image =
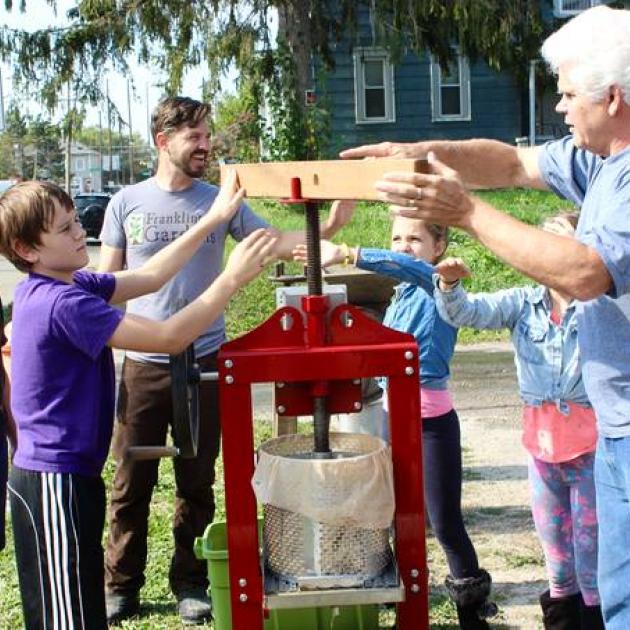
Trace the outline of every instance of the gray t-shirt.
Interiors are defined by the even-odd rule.
[[[101,234],[101,241],[107,246],[125,250],[124,260],[127,268],[136,269],[197,222],[210,208],[219,191],[218,187],[196,180],[186,190],[174,192],[162,190],[153,177],[143,182],[124,188],[113,197],[107,209]],[[225,240],[228,233],[238,241],[256,229],[267,226],[266,222],[243,203],[229,224],[222,224],[209,234],[198,250],[180,272],[157,292],[129,301],[126,312],[157,320],[164,320],[198,297],[218,276],[222,268]],[[224,319],[222,315],[195,341],[196,356],[202,356],[217,350],[225,340]],[[128,356],[134,360],[167,363],[168,355],[130,352]]]
[[[630,154],[630,148],[604,159],[589,152],[574,148],[571,136],[543,146],[539,159],[540,172],[548,185],[559,195],[582,207],[576,238],[598,252],[613,280],[613,285],[608,294],[593,300],[579,303],[577,308],[578,334],[584,381],[587,393],[596,412],[599,432],[606,437],[630,437]]]

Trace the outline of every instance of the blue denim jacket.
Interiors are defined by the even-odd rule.
[[[551,305],[547,289],[542,286],[516,288],[489,293],[469,294],[459,284],[450,292],[435,291],[435,298],[438,310],[442,317],[454,325],[490,329],[509,328],[515,350],[515,361],[521,397],[526,404],[538,406],[545,402],[555,402],[561,413],[568,414],[568,402],[590,406],[583,382],[578,345],[575,303],[568,307],[560,326],[556,326],[550,321]]]
[[[432,278],[435,268],[426,262],[401,253],[378,249],[360,248],[357,254],[356,267],[372,271],[398,279],[402,282],[395,287],[395,293],[384,317],[383,324],[398,331],[410,333],[414,336],[419,347],[420,383],[428,389],[446,389],[449,376],[449,363],[453,355],[457,334],[456,328],[444,322],[438,314],[433,296],[433,287]]]

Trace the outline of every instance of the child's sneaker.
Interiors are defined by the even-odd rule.
[[[106,612],[108,625],[116,625],[127,619],[135,616],[139,613],[140,607],[139,597],[137,593],[108,593],[106,596]]]
[[[212,615],[212,604],[205,589],[201,587],[199,588],[182,591],[176,595],[178,612],[182,622],[185,625],[193,625],[200,624],[211,619]]]

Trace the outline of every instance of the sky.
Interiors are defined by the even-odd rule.
[[[133,131],[148,141],[148,113],[154,108],[162,94],[157,85],[164,77],[155,71],[138,65],[135,60],[129,59],[130,73],[134,78],[135,92],[131,98],[131,119]],[[14,1],[14,9],[9,13],[2,2],[0,10],[0,19],[2,23],[12,28],[35,30],[63,24],[66,10],[77,3],[71,0],[58,0],[58,9],[56,17],[52,9],[42,0],[27,0],[27,12],[22,15],[16,7],[18,3]],[[103,75],[103,82],[108,81],[110,99],[115,103],[124,119],[128,118],[127,95],[127,79],[116,73],[110,72]],[[203,70],[195,69],[186,73],[181,93],[200,100],[202,92]],[[14,94],[12,83],[12,70],[10,64],[0,63],[5,110],[7,109]],[[18,95],[21,112],[36,115],[43,111],[34,101]],[[98,108],[89,107],[84,125],[97,127],[99,123],[99,113]],[[102,125],[107,126],[106,107],[103,105],[101,113]],[[53,119],[61,118],[61,110]]]

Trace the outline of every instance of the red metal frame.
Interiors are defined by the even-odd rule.
[[[428,629],[428,583],[427,579],[418,375],[418,349],[413,337],[382,326],[348,304],[336,307],[326,325],[328,301],[324,295],[303,297],[303,311],[290,307],[279,309],[265,322],[249,333],[224,345],[219,354],[219,373],[228,550],[232,613],[232,627],[236,630],[262,630],[264,617],[263,582],[258,536],[256,500],[251,485],[254,468],[254,444],[251,387],[252,383],[267,382],[283,383],[298,388],[305,397],[321,396],[326,390],[337,393],[328,399],[329,412],[347,411],[347,397],[338,392],[345,386],[352,388],[353,379],[371,376],[388,376],[390,428],[396,507],[395,553],[401,578],[405,588],[405,601],[397,605],[397,630]]]

